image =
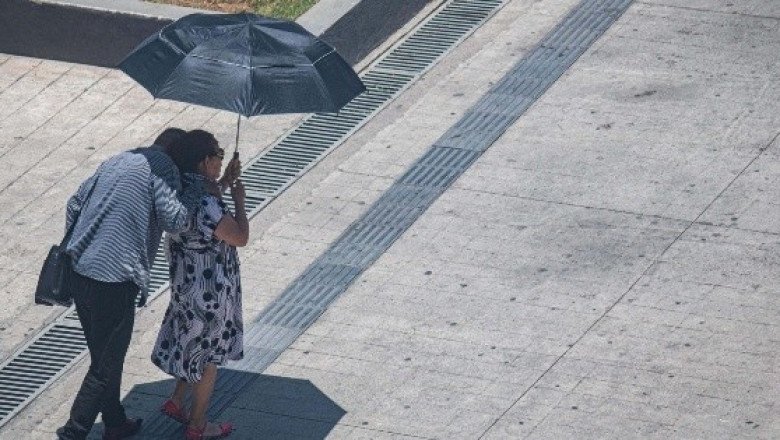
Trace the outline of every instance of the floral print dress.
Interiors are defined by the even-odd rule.
[[[178,234],[171,234],[168,241],[169,265],[171,284],[171,298],[151,357],[154,364],[167,373],[188,382],[200,382],[206,363],[224,365],[227,360],[239,360],[243,358],[243,327],[239,262],[236,248],[216,238],[213,233],[222,217],[230,213],[223,201],[209,194],[200,196],[200,203],[195,209],[188,229]],[[197,175],[185,175],[185,184],[197,184],[202,177]]]

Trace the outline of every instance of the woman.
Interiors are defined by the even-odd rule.
[[[185,231],[169,236],[168,247],[170,261],[171,297],[152,355],[152,361],[162,370],[178,379],[173,393],[161,409],[163,413],[187,425],[184,437],[189,440],[211,439],[224,437],[230,434],[232,427],[229,423],[211,423],[206,420],[206,412],[216,378],[217,366],[225,364],[227,360],[239,360],[243,358],[243,333],[239,263],[236,247],[246,245],[248,238],[248,222],[245,210],[245,191],[241,182],[236,180],[229,185],[236,212],[231,213],[219,196],[211,194],[208,189],[216,187],[224,153],[211,133],[200,130],[193,130],[184,135],[171,148],[174,159],[181,169],[184,186],[183,197],[195,197],[185,205],[196,206],[190,214],[189,226]],[[184,410],[184,398],[190,387],[192,391],[192,404],[189,411]],[[241,170],[237,160],[232,162],[228,169]]]

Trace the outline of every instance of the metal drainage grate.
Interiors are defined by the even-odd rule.
[[[337,114],[314,114],[307,118],[269,150],[250,161],[245,167],[242,178],[247,188],[247,213],[252,217],[383,108],[461,41],[467,37],[502,6],[506,0],[449,0],[412,32],[371,65],[360,77],[368,90],[350,102]],[[76,312],[70,309],[0,366],[0,428],[49,385],[87,353]],[[289,325],[294,322],[310,323],[321,311],[317,306],[309,310],[304,308],[274,319],[276,327],[247,341],[272,351],[260,355],[258,366],[270,363],[304,327],[296,327],[291,334]],[[168,289],[168,270],[163,251],[159,249],[151,268],[150,301]],[[176,428],[161,417],[145,424],[145,431],[167,438]],[[59,361],[43,368],[40,364],[19,362],[44,352]],[[223,395],[221,390],[214,399],[212,410],[218,412],[233,400]],[[328,293],[318,286],[311,291],[312,298],[333,297],[338,294],[338,287]],[[342,266],[340,277],[345,283],[358,274]],[[357,255],[355,249],[344,249],[340,258],[349,260]],[[236,384],[227,382],[219,387],[225,389],[238,389]],[[25,380],[32,375],[36,380]],[[315,277],[311,282],[322,279]]]
[[[5,363],[0,371],[0,419],[10,418],[19,408],[24,406],[32,400],[37,394],[38,390],[45,388],[57,378],[59,372],[64,370],[80,360],[86,353],[86,344],[81,327],[63,324],[53,324],[46,329],[43,334],[28,344],[16,355],[9,361]]]

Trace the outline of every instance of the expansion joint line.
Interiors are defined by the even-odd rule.
[[[665,254],[695,225],[700,225],[699,220],[725,192],[729,190],[738,179],[770,148],[777,142],[780,137],[780,131],[767,144],[766,146],[759,149],[759,151],[732,179],[699,213],[694,219],[690,221],[682,231],[659,253],[642,273],[637,278],[622,295],[615,300],[573,343],[569,344],[566,350],[559,356],[555,360],[509,407],[501,416],[499,416],[489,428],[483,432],[481,438],[506,414],[522,400],[527,394],[531,390],[580,342],[613,310],[658,263]],[[719,226],[721,227],[728,228],[727,226]]]

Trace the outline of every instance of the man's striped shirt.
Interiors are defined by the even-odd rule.
[[[119,154],[102,163],[94,175],[84,181],[67,203],[66,231],[78,213],[78,218],[67,248],[74,262],[74,270],[82,275],[99,281],[110,282],[133,281],[140,288],[143,304],[148,294],[151,264],[159,245],[163,230],[170,232],[178,232],[187,226],[187,209],[176,196],[181,187],[179,173],[171,158],[157,146],[132,150]],[[94,189],[86,199],[94,183]]]

